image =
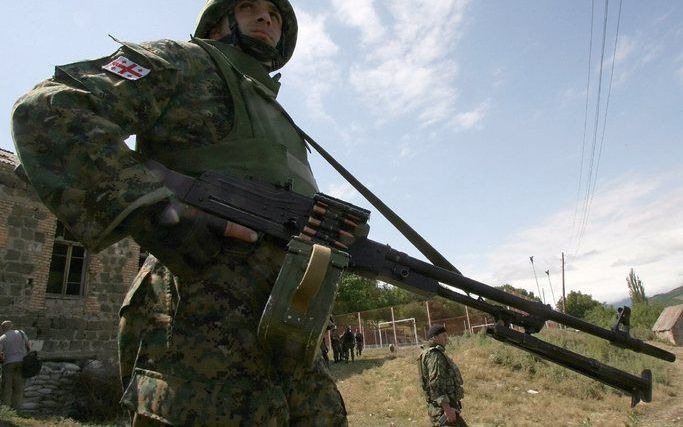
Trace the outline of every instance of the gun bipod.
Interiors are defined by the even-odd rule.
[[[499,321],[492,327],[487,327],[486,334],[497,340],[512,345],[569,369],[613,387],[631,396],[631,407],[635,406],[639,401],[650,402],[652,398],[652,375],[649,369],[644,370],[639,377],[604,364],[596,360],[540,340],[530,335],[513,330]]]

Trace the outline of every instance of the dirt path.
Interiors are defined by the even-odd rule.
[[[660,386],[658,391],[656,384],[652,403],[647,404],[639,404],[637,409],[634,413],[634,425],[639,426],[679,426],[683,426],[683,388],[680,387],[683,383],[683,347],[668,347],[667,350],[676,354],[677,358],[673,365],[670,373],[671,377],[669,386],[664,387]],[[662,346],[659,342],[656,346]]]

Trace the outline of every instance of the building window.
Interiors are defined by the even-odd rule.
[[[58,222],[54,242],[46,292],[52,294],[79,296],[83,294],[87,260],[87,255],[84,247],[78,242],[73,237],[64,226],[61,222]]]

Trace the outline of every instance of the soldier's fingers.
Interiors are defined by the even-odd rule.
[[[253,230],[249,228],[233,222],[228,221],[226,224],[224,234],[225,237],[230,237],[245,241],[246,242],[252,243],[256,241],[258,237],[257,233]]]

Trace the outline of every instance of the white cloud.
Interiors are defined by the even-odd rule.
[[[489,109],[489,102],[484,102],[471,111],[467,112],[460,113],[455,116],[455,124],[460,127],[465,129],[469,129],[475,126],[481,122],[484,118]]]
[[[643,281],[647,295],[651,295],[669,290],[682,284],[683,246],[683,173],[653,177],[628,175],[612,182],[594,198],[589,223],[581,243],[582,252],[567,255],[566,292],[575,290],[590,294],[599,301],[612,301],[628,295],[625,278],[632,267]],[[495,250],[489,260],[492,272],[486,278],[492,284],[507,283],[536,292],[536,285],[528,257],[534,255],[540,285],[545,288],[546,298],[551,297],[544,271],[550,267],[556,298],[561,285],[560,266],[560,253],[574,250],[568,247],[573,235],[573,209],[567,209],[545,219],[539,225],[519,232]]]
[[[326,27],[327,18],[325,14],[312,14],[302,10],[297,10],[297,18],[299,30],[296,49],[291,61],[287,65],[283,73],[286,77],[288,85],[294,86],[303,97],[307,109],[312,116],[328,121],[334,122],[333,118],[327,115],[323,106],[323,101],[342,78],[334,58],[338,55],[339,48],[332,40]]]
[[[381,22],[375,9],[373,0],[331,0],[338,19],[344,22],[348,25],[358,28],[362,34],[362,39],[364,44],[372,43],[377,41],[384,36],[385,30]]]
[[[344,182],[334,183],[327,186],[327,189],[324,193],[330,196],[349,202],[353,202],[353,200],[358,199],[360,195],[353,187],[350,183]]]
[[[458,67],[452,56],[452,49],[462,34],[465,9],[468,4],[468,0],[394,0],[385,4],[386,13],[381,16],[373,2],[363,1],[343,2],[335,0],[334,4],[341,23],[359,29],[362,35],[361,55],[349,71],[349,79],[352,86],[371,111],[386,120],[396,119],[410,114],[414,115],[422,126],[447,121],[458,114],[456,102],[457,96],[456,80]],[[352,12],[350,4],[362,3],[358,10]],[[388,29],[381,32],[378,27]]]
[[[492,86],[496,88],[503,86],[506,82],[507,80],[507,76],[504,69],[502,68],[498,68],[493,72],[492,81]]]
[[[617,44],[617,49],[614,55],[616,72],[615,81],[616,84],[622,83],[629,79],[649,64],[663,56],[665,49],[664,40],[653,36],[650,34],[641,33],[634,35],[620,35]],[[609,70],[612,65],[612,56],[604,60],[604,70]]]

